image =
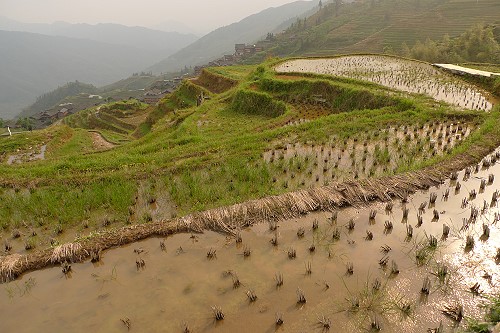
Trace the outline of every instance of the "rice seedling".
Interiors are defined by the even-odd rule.
[[[179,255],[185,253],[185,252],[182,247],[183,246],[178,246],[180,247],[176,249],[176,255]]]
[[[444,224],[443,223],[443,227],[442,238],[445,239],[449,236],[450,228],[448,225]]]
[[[161,251],[165,252],[166,250],[166,245],[164,240],[161,240],[160,243],[160,247]]]
[[[296,257],[296,250],[292,248],[289,248],[287,251],[288,258],[291,259],[295,259]]]
[[[333,224],[337,222],[338,215],[338,211],[333,211],[331,216],[330,219],[331,223]]]
[[[413,227],[409,224],[407,224],[406,227],[406,239],[408,240],[412,238],[413,234]]]
[[[370,221],[374,220],[377,214],[377,211],[375,210],[371,210],[369,214],[369,220],[372,220]]]
[[[390,246],[386,245],[382,245],[384,246],[381,246],[381,252],[385,254],[389,253],[392,250]]]
[[[495,257],[495,261],[498,261],[496,262],[500,261],[500,248],[497,248],[497,251]]]
[[[464,198],[463,200],[462,198],[461,208],[463,209],[467,207],[469,202],[468,199],[469,198]]]
[[[467,235],[466,239],[465,250],[465,251],[469,251],[473,249],[475,244],[475,241],[472,235]]]
[[[236,289],[240,287],[241,285],[240,279],[239,279],[238,275],[234,272],[231,273],[233,289]]]
[[[372,290],[375,291],[375,292],[380,290],[381,286],[381,282],[379,278],[377,278],[373,281],[372,286]]]
[[[322,331],[327,331],[330,329],[331,325],[331,320],[323,315],[322,314],[320,318],[319,315],[317,319],[318,321],[318,325],[324,330]]]
[[[461,183],[458,181],[457,182],[455,185],[455,194],[456,194],[460,191],[461,187]]]
[[[445,201],[448,200],[449,196],[449,193],[450,191],[448,187],[443,194],[443,198]]]
[[[425,201],[421,203],[418,209],[420,213],[421,212],[424,212],[427,206],[427,201]]]
[[[276,285],[276,287],[280,287],[282,286],[284,282],[283,278],[283,274],[281,273],[276,273],[274,278]]]
[[[12,249],[12,245],[7,241],[5,241],[4,245],[4,249],[6,253],[10,252]]]
[[[499,190],[495,190],[492,194],[492,196],[491,200],[492,204],[496,204],[498,200],[500,192],[499,194]]]
[[[101,251],[99,248],[98,250],[94,250],[90,252],[91,261],[92,263],[96,263],[100,261],[101,259]]]
[[[494,180],[494,174],[489,174],[488,177],[488,183],[489,185],[493,184]]]
[[[348,262],[346,265],[346,274],[348,275],[352,275],[353,273],[353,264],[352,262]]]
[[[469,193],[469,200],[473,200],[476,199],[477,195],[477,193],[475,189],[472,189]]]
[[[392,202],[388,202],[385,207],[386,212],[392,212],[393,207],[393,203]]]
[[[269,221],[269,230],[272,231],[276,231],[278,227],[277,221]]]
[[[251,251],[249,247],[247,246],[246,245],[243,251],[243,255],[245,258],[250,256],[251,255]]]
[[[216,258],[217,257],[216,253],[216,249],[210,248],[206,255],[207,259],[211,260]]]
[[[387,220],[384,223],[384,231],[386,234],[391,232],[393,228],[393,223],[391,221]]]
[[[404,207],[403,210],[402,218],[403,220],[407,220],[408,218],[409,212],[409,208]]]
[[[453,172],[452,174],[451,172],[450,179],[450,180],[454,181],[458,179],[458,174],[457,172]]]
[[[431,234],[428,238],[428,247],[431,249],[436,249],[437,245],[437,241],[438,242],[436,237],[432,235]]]
[[[65,275],[69,274],[71,271],[71,264],[67,261],[65,261],[61,263],[61,267],[62,271]]]
[[[136,266],[137,270],[144,269],[145,267],[145,261],[141,258],[137,258],[136,261]]]
[[[316,248],[315,244],[313,242],[309,247],[308,249],[310,253],[311,253],[315,252]]]
[[[446,305],[442,311],[442,313],[451,319],[458,323],[459,322],[463,319],[463,306],[460,304],[455,304],[451,305]]]
[[[483,228],[483,232],[481,238],[485,240],[489,238],[490,234],[490,228],[487,224],[483,223],[482,228]]]
[[[306,303],[306,299],[304,291],[298,287],[296,291],[297,301],[297,303],[301,304],[305,304]]]
[[[378,263],[379,263],[380,267],[384,269],[385,269],[388,263],[389,259],[389,257],[387,256],[385,256],[381,258]]]
[[[448,272],[448,267],[444,264],[438,264],[435,272],[431,273],[436,276],[440,282],[440,283],[444,283],[449,273]]]
[[[319,226],[318,220],[316,219],[314,219],[312,226],[312,230],[317,230]]]
[[[379,320],[377,316],[376,315],[371,319],[370,326],[371,331],[380,331],[381,329],[380,321]]]
[[[257,300],[257,296],[255,292],[251,289],[247,291],[246,294],[250,302],[255,302]]]
[[[354,219],[350,219],[346,226],[346,228],[350,231],[354,230],[355,226],[355,224]]]
[[[191,329],[189,327],[187,323],[185,323],[183,324],[183,328],[182,332],[185,333],[191,333]]]
[[[283,313],[279,312],[277,312],[275,316],[275,322],[276,326],[280,326],[283,325],[284,321],[283,320]]]
[[[481,294],[480,285],[477,281],[471,288],[470,286],[470,290],[473,295],[477,296]]]
[[[366,235],[365,240],[369,241],[373,240],[373,233],[371,231],[367,230],[366,233]]]
[[[418,228],[422,226],[423,222],[423,218],[422,214],[417,214],[417,222],[416,227]]]
[[[120,321],[124,324],[128,331],[129,329],[130,331],[131,326],[131,322],[129,318],[127,317],[123,318],[121,318]]]
[[[421,289],[421,293],[427,295],[429,295],[431,287],[431,282],[428,276],[426,276],[423,281],[423,283]]]
[[[242,239],[241,232],[239,231],[237,231],[235,235],[235,242],[238,244],[242,243]]]
[[[429,201],[431,205],[434,205],[436,203],[437,195],[435,192],[433,192],[430,194]]]
[[[485,179],[481,179],[479,190],[481,193],[484,192],[485,188],[486,188],[486,181]]]
[[[24,246],[25,250],[28,251],[34,249],[36,245],[35,241],[33,239],[29,239],[25,241]]]
[[[312,274],[312,264],[309,260],[306,264],[305,262],[305,267],[306,275],[308,275]]]
[[[336,241],[340,240],[340,236],[341,236],[340,230],[339,228],[335,228],[335,230],[333,232],[332,236],[332,240]]]
[[[223,312],[222,308],[216,305],[215,305],[211,307],[215,321],[219,321],[223,320],[225,316]]]
[[[393,260],[391,262],[391,275],[398,275],[400,271],[399,270],[397,263]]]
[[[277,246],[278,244],[278,235],[276,231],[273,236],[270,241],[270,242],[273,246]]]
[[[140,254],[144,252],[144,249],[142,248],[137,248],[133,250],[133,252],[139,255]]]
[[[305,234],[305,229],[302,227],[300,227],[297,232],[297,237],[299,238],[303,238]]]

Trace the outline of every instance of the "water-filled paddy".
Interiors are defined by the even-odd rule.
[[[399,58],[371,55],[356,55],[333,58],[315,59],[300,59],[290,60],[280,64],[274,69],[279,73],[308,73],[333,75],[368,81],[399,90],[407,92],[427,95],[437,100],[443,101],[461,107],[476,110],[483,110],[490,111],[493,105],[491,97],[473,85],[458,79],[449,74],[435,68],[428,64]]]
[[[241,231],[242,242],[238,244],[234,238],[210,232],[201,235],[179,234],[164,239],[154,238],[105,252],[100,262],[73,264],[69,273],[65,274],[57,267],[29,273],[17,280],[0,286],[1,332],[30,331],[72,332],[85,331],[126,332],[128,323],[131,331],[182,332],[186,323],[193,332],[321,332],[324,327],[318,321],[331,322],[331,332],[365,332],[376,322],[384,332],[420,332],[443,325],[447,333],[460,325],[441,312],[445,309],[463,307],[464,316],[481,316],[480,304],[485,296],[494,292],[500,278],[496,258],[500,240],[500,231],[497,226],[498,205],[490,200],[498,187],[499,165],[489,167],[472,168],[468,178],[462,170],[455,180],[448,180],[438,188],[415,194],[405,203],[394,200],[392,210],[386,210],[386,203],[373,204],[369,207],[339,209],[335,220],[331,212],[309,214],[301,218],[279,222],[274,230],[274,224],[262,224]],[[225,319],[216,322],[211,306],[221,307]],[[427,293],[420,291],[427,277],[430,283]],[[275,325],[277,313],[284,320],[282,325]],[[443,237],[443,225],[450,226],[449,234]],[[475,242],[466,248],[467,235]],[[492,183],[487,182],[490,174],[497,176]],[[436,194],[436,204],[430,203],[432,193]],[[284,278],[282,286],[276,286],[280,276]],[[305,297],[305,302],[299,303],[298,295]],[[253,302],[250,298],[253,292],[257,297]],[[314,221],[318,222],[318,229],[313,229]],[[486,226],[489,230],[488,238],[484,232]],[[413,236],[408,238],[409,225]],[[277,246],[271,241],[277,237]],[[471,290],[477,282],[479,288]]]

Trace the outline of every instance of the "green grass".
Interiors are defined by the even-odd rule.
[[[177,207],[179,215],[297,189],[272,180],[281,171],[263,160],[262,153],[286,142],[307,142],[326,143],[332,135],[339,139],[357,136],[389,126],[408,124],[421,124],[434,120],[465,120],[483,126],[449,155],[421,162],[413,161],[399,166],[398,172],[412,170],[444,160],[483,140],[484,136],[493,133],[497,135],[500,110],[488,113],[455,110],[421,96],[405,97],[381,87],[352,80],[305,76],[301,80],[288,82],[273,74],[269,67],[274,61],[270,61],[262,66],[256,67],[242,66],[218,69],[240,80],[239,86],[221,94],[210,94],[195,84],[186,82],[173,94],[165,99],[149,114],[149,118],[132,133],[127,136],[130,140],[109,151],[94,152],[91,147],[89,134],[78,126],[86,127],[85,118],[91,110],[76,115],[67,122],[73,126],[53,126],[47,129],[9,138],[0,138],[0,150],[8,153],[26,149],[35,144],[48,143],[47,160],[14,166],[0,165],[0,200],[4,203],[0,209],[2,227],[16,226],[23,222],[62,223],[66,226],[77,225],[83,218],[98,221],[105,215],[125,223],[131,201],[138,189],[138,182],[145,179],[163,183]],[[332,104],[334,112],[297,126],[282,126],[298,115],[297,106],[287,96],[308,99],[320,91]],[[107,128],[100,128],[101,133],[111,141],[120,140],[123,136]],[[196,108],[196,98],[202,91],[212,98]],[[377,154],[379,160],[387,160],[387,152],[381,151]],[[297,168],[298,160],[293,160],[290,168]],[[25,192],[28,188],[35,189],[33,193]],[[131,139],[139,132],[138,139]]]

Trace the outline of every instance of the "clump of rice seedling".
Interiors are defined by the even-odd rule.
[[[314,251],[315,253],[316,247],[314,243],[313,243],[309,246],[308,250],[309,248],[309,252],[313,253]]]
[[[450,176],[450,179],[453,181],[458,179],[458,174],[457,172],[453,172]]]
[[[444,224],[443,225],[443,229],[442,238],[445,239],[448,237],[450,231],[450,227],[448,225]]]
[[[389,253],[392,250],[390,246],[386,245],[382,246],[381,247],[381,252],[385,254]]]
[[[374,220],[377,214],[377,211],[375,210],[371,210],[369,214],[369,220]]]
[[[407,224],[406,227],[406,239],[408,240],[412,238],[413,234],[413,227],[409,224]]]
[[[346,274],[348,275],[352,275],[353,273],[353,264],[352,262],[348,262],[346,265]]]
[[[7,241],[5,241],[4,245],[4,249],[6,253],[10,252],[12,249],[12,245]]]
[[[384,224],[384,229],[386,233],[390,232],[393,228],[393,223],[391,221],[387,220],[386,220]]]
[[[140,254],[145,251],[144,250],[143,248],[137,248],[133,250],[135,252],[133,253]]]
[[[403,214],[402,216],[403,220],[407,220],[408,219],[409,209],[409,208],[404,207],[403,210]]]
[[[469,193],[469,200],[473,200],[477,197],[477,193],[475,189],[472,189]]]
[[[276,231],[270,241],[273,246],[277,246],[278,244],[278,235]]]
[[[486,181],[485,179],[481,179],[479,190],[481,192],[483,192],[485,190],[486,186]]]
[[[389,260],[389,257],[387,256],[382,257],[379,261],[379,265],[382,267],[380,268],[384,268],[386,267]]]
[[[483,228],[483,232],[481,237],[484,239],[488,239],[490,235],[490,228],[487,224],[483,223],[482,228]]]
[[[367,230],[366,233],[367,234],[365,238],[365,240],[369,241],[373,240],[373,233],[371,231]]]
[[[460,304],[456,304],[452,305],[446,305],[442,311],[442,313],[451,319],[458,323],[459,322],[463,319],[463,306]]]
[[[236,289],[240,287],[241,285],[241,283],[238,276],[235,272],[233,272],[231,273],[233,285],[233,289]]]
[[[65,275],[69,274],[71,271],[71,264],[67,261],[65,261],[61,263],[61,267],[62,271]]]
[[[488,179],[488,183],[489,185],[493,184],[494,180],[494,174],[489,174]]]
[[[346,226],[347,229],[351,231],[354,230],[355,226],[355,224],[354,219],[350,219]]]
[[[274,278],[276,283],[276,287],[280,287],[282,286],[284,282],[283,278],[283,274],[281,273],[276,273]]]
[[[302,227],[300,227],[297,232],[297,237],[299,238],[303,238],[305,234],[305,229]]]
[[[275,318],[275,322],[276,326],[280,326],[284,323],[283,318],[283,313],[279,312],[277,312]]]
[[[429,200],[430,204],[434,204],[436,203],[437,195],[435,192],[432,192],[430,195],[430,196]]]
[[[358,297],[357,296],[353,296],[347,299],[348,303],[349,301],[350,308],[349,310],[354,312],[358,310],[360,306],[360,302]]]
[[[436,271],[437,272],[431,273],[436,276],[441,283],[443,283],[448,275],[448,268],[446,265],[442,264],[438,264]]]
[[[374,331],[380,331],[381,329],[380,321],[379,320],[377,316],[376,315],[371,319],[370,326],[371,330]]]
[[[244,250],[243,251],[243,256],[245,257],[249,257],[251,255],[251,251],[249,247],[245,246]]]
[[[213,316],[216,321],[220,321],[224,319],[224,314],[220,306],[215,305],[210,308],[212,308]]]
[[[430,249],[435,249],[437,246],[437,242],[438,242],[436,237],[432,235],[430,235],[428,239],[428,241],[429,245],[428,245]]]
[[[296,257],[296,250],[292,248],[289,248],[287,251],[288,258],[291,259],[295,259]]]
[[[297,299],[297,303],[301,304],[305,304],[306,303],[306,299],[305,294],[303,290],[299,288],[298,287],[296,291]]]
[[[240,243],[242,242],[242,238],[241,233],[239,230],[237,233],[236,231],[235,238],[235,242],[239,244]]]
[[[448,187],[443,194],[443,198],[444,200],[448,200],[450,191]]]
[[[391,275],[396,275],[400,273],[398,272],[400,272],[397,264],[393,259],[391,262]]]
[[[187,323],[185,323],[183,324],[183,328],[182,332],[185,333],[191,333],[191,331]]]
[[[246,294],[250,302],[255,302],[257,300],[257,296],[255,292],[251,289],[247,291]]]
[[[393,208],[393,204],[392,202],[388,202],[386,205],[385,209],[387,212],[391,212]]]
[[[140,258],[137,258],[136,261],[136,266],[137,270],[144,269],[145,267],[145,263],[144,259]]]
[[[422,227],[423,222],[423,218],[422,214],[417,214],[417,222],[416,226],[418,229],[421,225]]]
[[[91,260],[92,263],[96,263],[100,261],[101,259],[101,251],[99,248],[98,250],[94,250],[90,252]]]
[[[318,315],[318,323],[322,328],[325,331],[329,330],[331,326],[331,322],[329,318],[326,318],[323,314],[320,318]]]
[[[166,251],[166,247],[165,242],[166,241],[162,240],[160,242],[160,247],[161,251]]]
[[[317,230],[319,226],[318,220],[316,219],[315,218],[312,225],[312,229],[315,230]]]
[[[455,193],[458,193],[460,191],[461,187],[461,184],[458,180],[457,183],[455,185]]]
[[[421,203],[418,210],[420,211],[418,212],[422,212],[426,210],[425,209],[427,206],[427,201],[425,201]]]
[[[332,224],[337,222],[338,215],[338,211],[333,211],[331,216],[330,219],[330,220]]]
[[[12,232],[12,238],[15,239],[20,238],[21,236],[21,234],[19,230],[18,229],[14,229]]]
[[[308,275],[312,274],[312,264],[309,260],[306,264],[305,262],[305,267],[306,275]]]
[[[130,330],[131,326],[131,322],[129,318],[127,317],[123,318],[120,319],[120,320],[125,326],[126,328],[127,326],[127,330]]]
[[[276,231],[278,227],[278,226],[277,222],[273,220],[274,221],[270,221],[269,224],[269,230],[272,231]]]
[[[341,235],[340,234],[340,230],[339,228],[335,228],[335,229],[332,235],[332,239],[335,241],[338,241],[339,240]]]
[[[439,211],[435,209],[433,211],[433,220],[439,220],[440,216]]]
[[[465,250],[468,251],[472,250],[475,244],[475,241],[472,235],[467,235],[466,239]]]
[[[33,239],[30,239],[26,240],[24,244],[25,250],[29,251],[30,250],[34,249],[35,247],[35,243]]]
[[[380,290],[381,286],[381,283],[379,278],[377,278],[373,281],[372,285],[372,289],[375,291],[376,291]]]
[[[429,295],[431,287],[431,282],[428,276],[426,276],[423,281],[423,283],[421,289],[421,293],[427,295]]]
[[[480,285],[477,281],[470,289],[471,293],[476,296],[480,294],[480,292],[481,294]]]
[[[206,257],[210,260],[215,259],[216,257],[216,249],[210,248],[208,252],[207,253]]]

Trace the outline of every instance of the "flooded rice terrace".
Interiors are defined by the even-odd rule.
[[[390,203],[376,203],[367,207],[351,207],[332,212],[317,212],[295,219],[256,225],[231,236],[207,232],[203,234],[179,234],[163,238],[153,238],[104,252],[100,261],[73,264],[65,274],[59,266],[26,274],[17,280],[0,286],[0,332],[87,332],[91,330],[102,332],[324,332],[364,332],[379,329],[383,332],[422,332],[442,326],[442,332],[454,332],[464,324],[463,316],[481,317],[480,304],[496,290],[500,281],[499,262],[500,230],[497,223],[500,219],[500,211],[498,207],[500,165],[496,164],[500,151],[489,156],[480,164],[454,175],[440,186]]]
[[[412,93],[425,94],[435,99],[449,103],[464,108],[489,111],[493,106],[491,97],[473,85],[455,78],[451,75],[437,69],[426,63],[385,56],[367,55],[354,55],[334,58],[314,59],[299,59],[287,61],[279,65],[274,69],[279,73],[310,73],[340,76],[373,82],[390,88]]]

